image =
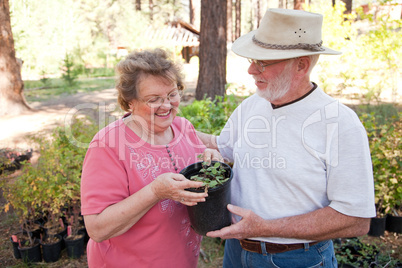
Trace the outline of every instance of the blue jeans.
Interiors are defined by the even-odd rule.
[[[243,249],[242,248],[238,239],[230,239],[225,242],[224,258],[223,263],[223,268],[260,268],[264,267],[271,268],[312,268],[317,267],[334,268],[338,267],[334,251],[332,240],[323,241],[311,246],[308,246],[304,248],[275,254],[262,254],[250,252]]]

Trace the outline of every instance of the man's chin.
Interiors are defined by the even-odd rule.
[[[258,96],[267,100],[270,102],[274,101],[271,96],[268,95],[266,91],[268,89],[264,89],[262,90],[257,88],[256,92]]]

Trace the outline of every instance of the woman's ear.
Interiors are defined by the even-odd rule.
[[[133,101],[130,101],[128,104],[130,112],[133,112],[134,108],[134,104]]]

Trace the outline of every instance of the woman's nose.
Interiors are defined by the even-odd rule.
[[[163,102],[161,106],[170,108],[172,106],[171,102],[168,98],[164,98]]]

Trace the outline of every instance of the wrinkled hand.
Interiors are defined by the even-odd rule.
[[[239,216],[243,218],[238,222],[227,227],[225,227],[220,230],[209,232],[205,236],[212,237],[219,237],[223,239],[227,239],[234,238],[241,240],[242,239],[261,236],[264,226],[265,220],[253,212],[253,211],[236,206],[229,204],[227,207],[229,211],[234,214]]]
[[[215,161],[224,162],[224,160],[222,156],[217,150],[213,149],[207,148],[202,155],[202,159],[204,162],[211,163],[211,161]]]
[[[186,179],[182,174],[169,173],[165,173],[158,176],[151,184],[151,188],[153,192],[159,200],[165,199],[169,199],[180,202],[185,205],[189,206],[193,206],[197,204],[197,202],[205,202],[205,198],[209,195],[206,193],[196,193],[184,190],[190,188],[195,188],[200,187],[204,184],[201,182],[197,182]]]

